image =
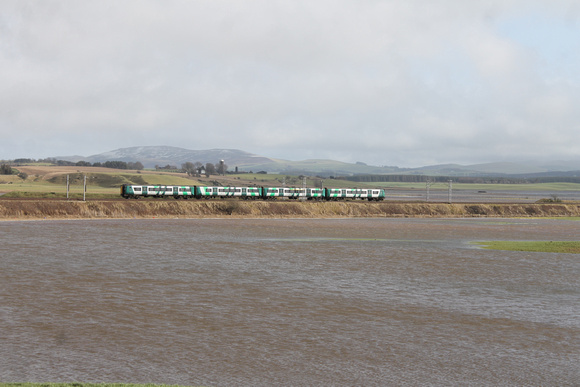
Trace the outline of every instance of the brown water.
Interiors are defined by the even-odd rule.
[[[580,222],[561,220],[421,219],[344,220],[129,220],[0,222],[0,382],[121,382],[205,385],[577,385],[580,378],[580,255],[493,251],[472,247],[470,240],[579,240]]]

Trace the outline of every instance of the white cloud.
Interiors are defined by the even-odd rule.
[[[580,36],[579,9],[574,1],[396,1],[289,1],[279,0],[241,1],[101,1],[97,2],[13,0],[0,4],[0,131],[5,141],[0,147],[0,158],[41,157],[78,153],[88,155],[128,146],[147,145],[173,145],[192,149],[236,148],[269,156],[294,159],[326,157],[384,165],[416,166],[426,162],[479,162],[526,158],[534,154],[576,157],[579,143],[578,80],[576,70],[580,61],[577,40],[563,41],[562,36]]]

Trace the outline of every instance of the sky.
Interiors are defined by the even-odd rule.
[[[415,167],[445,163],[472,164],[503,161],[580,160],[580,3],[576,0],[113,0],[0,0],[0,159],[39,158],[76,155],[87,156],[127,147],[165,145],[195,150],[216,149],[238,149],[263,156],[292,160],[329,159],[383,166]]]

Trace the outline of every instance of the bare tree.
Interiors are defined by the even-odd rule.
[[[143,170],[144,168],[143,164],[141,162],[137,161],[138,162],[129,162],[127,163],[127,167],[128,169]]]
[[[196,168],[194,164],[190,162],[185,162],[187,163],[182,164],[181,168],[189,175],[187,176],[193,176],[196,172]]]
[[[214,176],[216,173],[216,169],[214,164],[210,163],[206,163],[205,168],[206,177],[208,177],[213,174]]]
[[[5,164],[1,164],[3,165],[0,165],[0,174],[5,175],[9,175],[13,174],[13,170],[12,169],[9,165]]]

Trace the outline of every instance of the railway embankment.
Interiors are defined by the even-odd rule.
[[[212,201],[179,201],[169,200],[90,200],[86,201],[64,200],[0,200],[0,220],[53,219],[156,218],[328,218],[355,217],[563,217],[580,216],[580,204],[552,203],[518,204],[411,203],[389,202],[345,202],[245,201],[234,200]]]

